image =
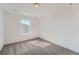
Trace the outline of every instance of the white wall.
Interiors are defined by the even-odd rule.
[[[31,24],[32,22],[31,26],[32,25],[30,28],[31,33],[29,34],[30,33],[23,35],[22,35],[20,31],[21,29],[20,24],[20,20],[22,17],[26,17],[22,15],[21,15],[11,12],[5,10],[4,13],[5,29],[5,37],[4,35],[5,40],[5,44],[9,44],[12,43],[26,40],[30,39],[35,38],[38,36],[38,25],[39,27],[38,23],[38,19],[34,17],[35,18],[31,18]]]
[[[41,24],[40,25],[41,29],[40,27],[40,33],[41,37],[47,40],[56,44],[64,47],[70,49],[74,51],[79,52],[79,45],[78,47],[79,43],[79,7],[77,6],[78,7],[74,6],[74,7],[70,5],[62,5],[60,6],[56,6],[52,7],[52,8],[49,13],[50,14],[46,14],[46,15],[41,17],[40,22]]]
[[[3,40],[4,42],[4,29],[3,18],[3,10],[0,6],[0,50],[1,50],[4,44]]]

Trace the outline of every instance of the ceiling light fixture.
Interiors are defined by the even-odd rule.
[[[34,3],[33,6],[34,7],[36,8],[40,6],[40,4],[38,3]]]

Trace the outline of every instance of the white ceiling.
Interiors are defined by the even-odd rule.
[[[47,13],[52,12],[52,9],[53,11],[54,7],[61,6],[69,6],[69,4],[65,3],[40,3],[40,7],[36,8],[32,7],[32,3],[5,3],[3,4],[4,3],[0,4],[0,6],[7,10],[11,11],[12,12],[13,12],[24,15],[28,16],[32,16],[33,17],[43,15]]]

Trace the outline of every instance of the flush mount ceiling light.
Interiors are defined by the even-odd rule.
[[[41,5],[38,3],[33,3],[33,7],[37,8],[38,7]]]

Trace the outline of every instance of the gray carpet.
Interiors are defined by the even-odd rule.
[[[27,41],[16,43],[8,45],[5,45],[1,51],[0,50],[0,55],[78,55],[78,53],[72,51],[62,47],[58,46],[54,44],[38,38],[36,39],[35,39]]]

